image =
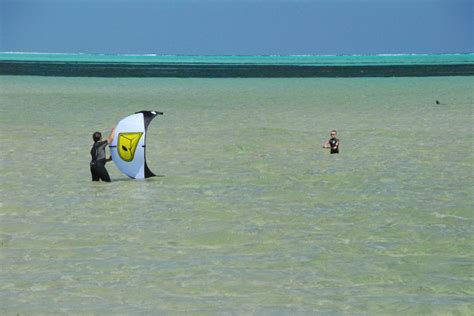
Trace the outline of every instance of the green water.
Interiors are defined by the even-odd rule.
[[[107,79],[4,76],[0,78],[1,170],[0,246],[0,312],[5,315],[66,314],[332,314],[411,314],[471,314],[474,308],[473,261],[473,95],[474,77],[330,79]],[[150,124],[147,152],[150,169],[161,176],[144,181],[129,180],[111,164],[107,164],[113,183],[91,183],[88,166],[92,132],[99,129],[106,135],[119,119],[139,110],[156,110],[166,112]],[[331,155],[321,147],[335,128],[341,140],[341,154]]]

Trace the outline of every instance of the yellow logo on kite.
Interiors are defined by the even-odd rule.
[[[131,161],[134,159],[134,155],[136,151],[136,149],[143,132],[138,132],[134,133],[119,133],[119,135],[117,147],[119,156],[125,161]]]

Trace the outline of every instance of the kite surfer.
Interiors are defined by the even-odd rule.
[[[338,154],[339,152],[339,139],[335,136],[337,136],[337,134],[336,130],[332,130],[330,133],[331,138],[326,142],[323,144],[323,148],[330,148],[330,153],[333,154]]]
[[[105,149],[107,145],[111,144],[114,137],[114,128],[113,128],[107,140],[102,140],[102,134],[99,132],[94,132],[92,136],[94,143],[90,151],[91,156],[90,169],[92,177],[92,181],[97,181],[101,180],[107,182],[111,182],[109,175],[105,167],[106,162],[111,161],[112,157],[106,158],[106,153]]]

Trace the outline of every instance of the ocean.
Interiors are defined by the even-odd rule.
[[[144,56],[28,55],[0,54],[0,175],[0,313],[6,315],[96,314],[146,315],[161,314],[328,315],[470,315],[474,309],[473,253],[473,99],[474,76],[462,75],[339,76],[341,69],[331,77],[209,77],[68,76],[4,74],[4,63],[14,57],[17,62],[92,62],[111,67],[110,58],[122,64]],[[93,183],[90,178],[89,165],[92,132],[99,130],[106,136],[120,119],[141,109],[165,112],[150,124],[147,140],[147,163],[157,177],[141,181],[126,178],[112,163],[106,164],[113,183]],[[440,56],[323,56],[319,59],[340,65],[361,67],[361,60],[375,60],[379,64],[410,66],[415,61],[438,69],[437,64],[473,67],[473,55]],[[291,67],[308,60],[319,60],[314,56],[231,57],[220,63],[250,64],[248,60],[270,60],[270,65],[287,63]],[[220,57],[147,56],[171,65],[178,59],[181,64],[217,64]],[[321,147],[335,128],[341,142],[339,155],[332,155]]]
[[[474,54],[412,55],[408,54],[392,55],[360,56],[224,56],[172,56],[150,55],[121,55],[59,54],[4,53],[0,53],[0,75],[25,75],[75,77],[132,77],[233,78],[278,78],[319,77],[406,77],[437,76],[474,76]]]

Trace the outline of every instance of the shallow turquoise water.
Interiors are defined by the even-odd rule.
[[[0,252],[0,312],[10,314],[84,313],[88,314],[219,313],[242,314],[469,314],[473,309],[473,152],[472,123],[473,77],[330,79],[129,79],[10,77],[0,77],[1,165]],[[106,134],[123,116],[145,109],[166,112],[150,125],[147,150],[150,169],[161,176],[144,181],[129,180],[110,163],[108,167],[113,183],[91,183],[88,165],[92,131],[99,130]],[[334,127],[341,138],[341,155],[331,155],[320,147]]]
[[[54,54],[42,53],[23,53],[19,52],[13,53],[0,52],[0,60],[9,61],[15,60],[28,61],[37,61],[80,62],[111,63],[156,63],[179,64],[188,64],[192,63],[201,64],[248,64],[263,65],[267,64],[278,65],[336,65],[340,66],[347,65],[353,66],[370,65],[422,65],[459,64],[470,65],[474,63],[474,53],[460,54],[396,54],[366,55],[303,55],[287,56],[283,55],[267,56],[213,56],[157,55],[153,54],[145,55],[96,54],[64,54],[58,53]]]

